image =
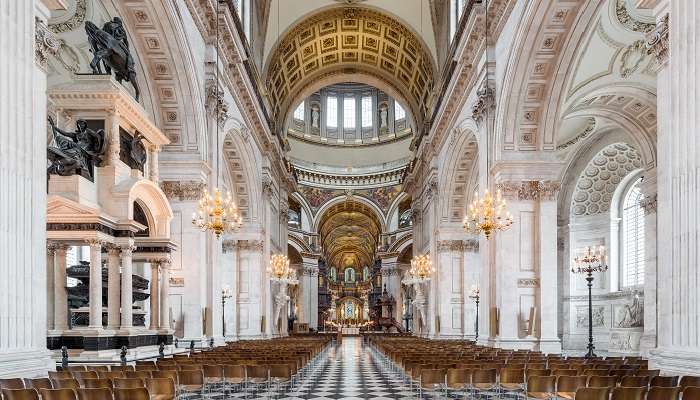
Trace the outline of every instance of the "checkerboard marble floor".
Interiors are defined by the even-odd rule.
[[[382,400],[389,399],[416,399],[416,393],[411,393],[407,384],[394,374],[390,374],[382,367],[379,355],[368,346],[363,345],[361,338],[355,337],[345,337],[340,345],[332,345],[321,355],[314,368],[301,381],[295,388],[277,394],[270,392],[245,393],[210,393],[204,397],[220,399],[226,398],[271,399],[288,399],[292,400],[307,399],[320,400],[331,399],[335,400],[368,399]]]

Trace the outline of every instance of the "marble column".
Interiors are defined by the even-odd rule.
[[[157,146],[150,146],[148,154],[148,179],[157,184],[158,184],[159,180],[159,173],[158,162],[160,150]]]
[[[112,245],[108,250],[108,261],[107,265],[108,273],[108,293],[107,297],[108,309],[108,321],[107,328],[114,330],[119,328],[120,322],[120,286],[121,282],[120,275],[120,248]]]
[[[435,288],[438,300],[436,312],[440,322],[439,336],[445,338],[462,338],[464,333],[463,306],[465,293],[463,284],[464,262],[463,254],[465,246],[461,240],[439,240],[437,244],[437,255],[434,260],[436,272],[433,276],[433,282],[440,282]]]
[[[698,21],[698,4],[696,0],[659,0],[655,9],[658,28],[648,36],[648,45],[659,66],[657,76],[657,112],[658,129],[657,138],[658,160],[657,172],[658,274],[658,348],[651,351],[650,368],[658,368],[669,374],[697,374],[697,367],[700,362],[700,294],[696,286],[700,278],[700,236],[697,229],[700,224],[700,143],[697,132],[700,123],[699,100],[697,94],[700,89],[698,74],[700,67],[700,25]]]
[[[303,307],[304,309],[302,315],[304,319],[299,321],[308,323],[310,328],[317,329],[318,327],[318,258],[303,257],[303,268],[301,278],[303,291]]]
[[[45,374],[52,364],[46,346],[46,278],[46,137],[47,129],[46,114],[46,58],[58,47],[58,42],[46,25],[49,11],[39,0],[12,1],[4,0],[0,6],[0,58],[2,65],[0,78],[0,151],[0,377],[35,376]]]
[[[54,287],[54,292],[53,296],[54,300],[54,322],[53,326],[56,331],[68,330],[68,307],[66,286],[67,284],[67,260],[66,258],[68,246],[64,244],[57,244],[55,254]]]
[[[90,280],[89,285],[89,328],[100,330],[103,328],[102,323],[102,256],[102,242],[95,240],[88,241],[90,249],[90,267],[89,276]]]
[[[159,283],[159,278],[160,260],[151,260],[150,263],[151,270],[150,289],[149,304],[150,302],[149,329],[154,330],[158,329],[159,323],[159,308],[158,303],[159,289],[158,291]]]
[[[547,354],[556,353],[561,353],[562,348],[560,339],[558,335],[558,309],[559,305],[558,286],[559,282],[558,275],[559,269],[557,257],[557,205],[556,196],[559,190],[559,184],[552,182],[539,182],[537,189],[538,209],[538,230],[539,290],[537,294],[539,298],[538,314],[535,320],[539,322],[539,329],[532,330],[539,338],[539,350]],[[522,281],[522,285],[526,286],[529,281]]]
[[[47,242],[46,250],[47,250],[46,268],[47,284],[47,330],[54,330],[54,295],[55,279],[54,274],[55,266],[56,250],[58,245],[54,242]]]
[[[160,330],[171,330],[170,306],[169,302],[170,282],[170,268],[171,264],[170,259],[165,259],[161,264],[160,303]]]
[[[133,327],[133,290],[132,285],[133,275],[133,270],[132,255],[136,248],[133,245],[129,244],[121,247],[121,330],[127,330]]]

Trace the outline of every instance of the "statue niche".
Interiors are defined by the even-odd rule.
[[[56,127],[53,119],[49,117],[48,121],[51,127],[56,146],[48,146],[47,151],[47,157],[51,163],[47,169],[48,175],[58,175],[63,176],[80,175],[93,182],[94,177],[94,166],[102,166],[102,158],[107,149],[106,135],[103,129],[93,130],[88,127],[88,122],[82,119],[77,120],[75,132],[68,132]]]
[[[103,74],[102,67],[104,67],[105,73],[111,75],[113,69],[114,71],[116,80],[120,83],[124,81],[130,82],[134,88],[136,101],[139,102],[140,90],[136,80],[136,74],[133,57],[130,53],[126,30],[124,28],[122,20],[118,17],[114,17],[112,20],[105,23],[101,30],[93,23],[89,21],[85,21],[85,29],[93,58],[90,63],[93,74]]]

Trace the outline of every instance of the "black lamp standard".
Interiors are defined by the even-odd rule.
[[[571,270],[574,274],[585,274],[588,288],[588,322],[589,334],[586,358],[592,358],[596,357],[594,352],[593,333],[592,300],[592,283],[594,279],[593,272],[604,272],[608,270],[606,262],[605,247],[601,246],[597,248],[586,247],[581,255],[574,258],[574,265]]]
[[[226,335],[225,314],[225,304],[226,300],[232,297],[232,292],[230,287],[226,286],[224,286],[221,290],[222,313],[222,334],[225,340]]]
[[[476,308],[475,327],[475,342],[478,341],[479,329],[479,307],[480,293],[479,288],[475,285],[473,285],[471,289],[469,297],[473,300],[475,301]]]

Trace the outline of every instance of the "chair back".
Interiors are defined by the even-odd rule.
[[[114,389],[126,389],[141,388],[145,387],[143,379],[133,378],[117,378],[112,380]]]
[[[153,371],[151,372],[152,378],[168,378],[172,379],[176,386],[178,385],[178,371],[174,370],[156,370],[158,371]]]
[[[472,384],[476,384],[491,383],[495,384],[497,381],[497,369],[478,369],[472,371],[471,378]]]
[[[267,366],[263,365],[248,365],[245,367],[246,371],[246,376],[249,378],[268,379],[269,370]]]
[[[680,392],[680,387],[674,386],[675,387],[670,387],[652,386],[649,390],[647,394],[647,400],[678,400]]]
[[[289,365],[285,364],[271,364],[269,367],[269,374],[270,378],[286,379],[291,379],[291,371]]]
[[[549,393],[554,394],[555,390],[556,378],[555,376],[543,376],[537,375],[528,377],[527,382],[527,393]]]
[[[75,371],[86,371],[87,369],[88,368],[84,365],[71,365],[73,366],[69,366],[65,369],[68,371],[74,372]]]
[[[201,369],[195,370],[184,370],[178,371],[178,381],[179,385],[204,385],[204,375]]]
[[[125,377],[125,373],[122,371],[111,371],[107,372],[103,371],[98,371],[97,373],[99,378],[110,379],[121,379]]]
[[[73,371],[73,377],[79,381],[81,381],[85,379],[97,379],[98,377],[98,372],[96,371]]]
[[[700,400],[700,387],[696,386],[688,386],[683,389],[683,400]]]
[[[552,375],[557,376],[577,376],[578,374],[578,370],[574,369],[553,369],[552,371]]]
[[[25,385],[24,381],[20,378],[7,378],[5,379],[0,379],[0,389],[25,389]]]
[[[628,386],[626,387],[618,387],[613,389],[611,400],[644,400],[646,395],[647,390],[647,386],[633,387]]]
[[[3,388],[1,391],[3,400],[39,400],[38,392],[34,389],[26,389],[22,388],[14,389],[9,389]]]
[[[421,371],[421,386],[428,388],[439,386],[445,384],[446,378],[446,369],[425,369]]]
[[[129,371],[135,371],[134,366],[130,365],[120,365],[116,366],[112,366],[111,368],[111,371],[120,371],[124,372]]]
[[[549,369],[527,369],[526,371],[526,375],[529,379],[529,377],[540,376],[550,376],[551,374],[551,370]]]
[[[56,389],[40,389],[41,399],[44,400],[77,400],[77,396],[76,391],[78,388],[73,389],[69,388],[60,388]]]
[[[588,387],[586,388],[579,388],[576,392],[574,400],[609,400],[611,388],[607,387]]]
[[[87,370],[90,371],[110,371],[109,366],[105,365],[93,365],[91,366],[87,366]]]
[[[684,376],[680,379],[679,386],[681,387],[681,391],[684,393],[683,395],[685,398],[685,391],[684,389],[691,386],[696,387],[700,387],[700,376]]]
[[[150,396],[148,391],[143,387],[139,388],[120,388],[114,389],[114,400],[150,400]]]
[[[25,388],[33,388],[37,390],[42,389],[53,389],[53,384],[49,378],[32,378],[34,379],[25,378]]]
[[[48,371],[48,373],[49,379],[53,380],[60,379],[72,379],[73,377],[72,373],[69,371]]]
[[[646,376],[623,376],[620,382],[620,387],[648,387],[649,385],[650,377]]]
[[[246,375],[245,367],[241,365],[237,365],[225,364],[223,367],[223,374],[225,378],[238,378],[245,379]]]
[[[590,376],[588,384],[588,387],[606,387],[611,388],[616,386],[617,382],[617,376]]]
[[[84,379],[80,382],[82,388],[94,389],[99,388],[105,388],[112,389],[113,385],[111,380],[103,378],[98,378],[96,379]]]
[[[580,388],[586,387],[587,383],[588,377],[584,375],[562,375],[557,377],[557,392],[566,393],[571,393],[576,392]]]
[[[149,379],[152,377],[151,371],[146,371],[140,370],[138,371],[126,371],[125,374],[125,378],[130,379],[140,379],[144,380]]]
[[[53,380],[53,388],[56,389],[78,389],[80,386],[77,380],[72,378],[70,379],[59,379]]]
[[[153,378],[146,380],[146,387],[150,395],[160,400],[174,400],[176,396],[176,389],[174,381],[170,378]]]
[[[674,387],[678,386],[678,376],[653,376],[650,382],[650,386],[655,387]]]
[[[499,381],[500,383],[515,384],[525,384],[525,374],[523,369],[512,368],[508,367],[509,368],[502,369],[500,374]]]
[[[471,370],[463,368],[448,369],[446,372],[446,382],[449,388],[465,388],[471,381]]]
[[[113,400],[113,394],[111,389],[102,387],[103,388],[81,388],[77,389],[77,394],[78,400]]]
[[[655,370],[641,369],[636,372],[636,376],[647,376],[652,377],[661,375],[660,374],[660,370],[657,369]]]

